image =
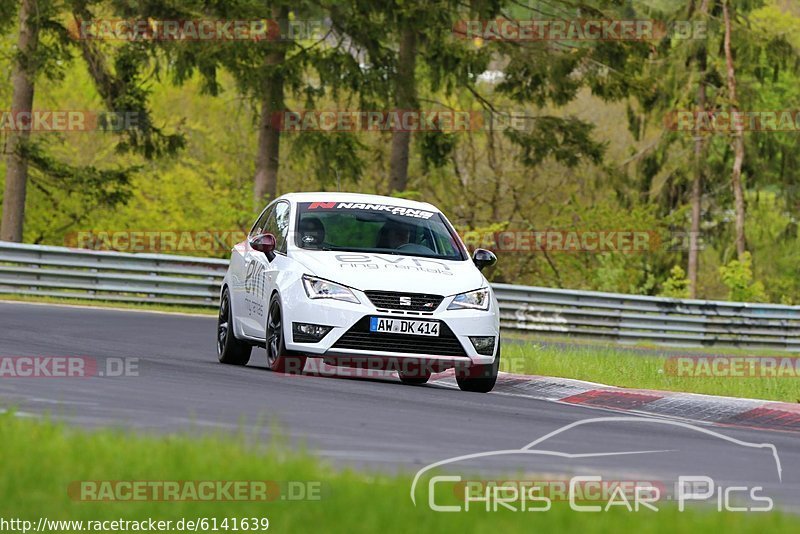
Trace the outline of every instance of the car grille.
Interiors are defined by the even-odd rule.
[[[435,356],[443,356],[466,357],[467,355],[463,347],[455,335],[444,322],[440,322],[439,336],[418,336],[412,335],[369,331],[369,315],[360,320],[336,341],[332,348],[360,350],[382,352],[396,352]]]
[[[433,312],[439,305],[444,297],[439,295],[380,291],[365,291],[366,295],[377,308],[386,309],[392,309],[410,311]],[[400,302],[406,302],[409,304],[403,304]]]

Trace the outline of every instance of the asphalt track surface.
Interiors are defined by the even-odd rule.
[[[462,455],[501,450],[514,451],[547,434],[583,420],[624,415],[615,412],[504,395],[468,393],[440,386],[405,386],[398,381],[309,376],[287,377],[266,370],[264,349],[254,349],[250,364],[244,368],[218,364],[215,351],[215,318],[59,306],[0,302],[0,356],[85,356],[96,360],[101,371],[109,358],[138,358],[138,376],[75,378],[0,378],[0,408],[14,408],[21,417],[38,417],[45,414],[84,427],[113,427],[153,433],[246,431],[266,441],[275,430],[334,465],[412,474],[428,464]],[[451,463],[445,469],[466,476],[477,473],[490,478],[522,474],[545,476],[601,475],[606,480],[649,480],[671,486],[679,475],[710,475],[719,487],[758,486],[784,508],[800,511],[800,434],[698,426],[743,442],[775,445],[783,471],[779,480],[774,454],[768,449],[751,447],[688,427],[626,414],[627,421],[595,421],[562,431],[535,448],[558,452],[561,456],[507,453]],[[592,455],[636,451],[662,451],[619,455]]]

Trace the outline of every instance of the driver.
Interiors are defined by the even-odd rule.
[[[300,230],[300,240],[303,248],[319,248],[323,245],[325,238],[325,229],[321,220],[316,217],[308,217],[301,219],[299,228]]]
[[[390,220],[388,220],[379,231],[377,247],[381,248],[396,249],[411,242],[411,228],[409,225]]]

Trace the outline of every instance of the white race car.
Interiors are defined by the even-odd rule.
[[[425,384],[432,373],[454,368],[460,389],[486,393],[494,387],[499,367],[500,351],[498,303],[481,269],[494,264],[497,258],[487,250],[477,249],[472,258],[448,219],[432,204],[380,196],[345,193],[295,193],[282,196],[268,205],[255,222],[246,241],[235,245],[222,287],[218,326],[218,358],[223,364],[246,365],[254,345],[266,348],[268,367],[281,373],[301,373],[308,357],[323,358],[327,364],[348,367],[366,367],[397,371],[402,382],[412,384]]]

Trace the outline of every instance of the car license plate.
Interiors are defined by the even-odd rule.
[[[370,332],[377,332],[396,333],[412,335],[429,336],[439,336],[439,322],[433,321],[424,321],[400,319],[377,317],[370,317]]]

